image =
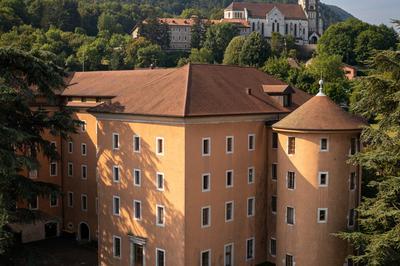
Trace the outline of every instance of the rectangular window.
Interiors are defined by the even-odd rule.
[[[38,196],[34,197],[31,199],[30,199],[28,203],[30,211],[31,210],[37,210],[39,208],[38,197],[36,197]]]
[[[351,141],[350,154],[353,155],[357,152],[357,139],[355,138],[351,138]]]
[[[156,222],[157,226],[165,226],[165,207],[161,205],[156,205]]]
[[[87,124],[85,120],[81,120],[81,132],[86,132],[87,126]]]
[[[317,218],[318,223],[327,223],[328,215],[328,209],[326,208],[318,208],[318,213],[317,211],[318,215],[317,213],[318,217]]]
[[[287,207],[286,218],[286,220],[287,224],[294,225],[295,221],[295,209],[292,207]]]
[[[248,150],[251,151],[255,150],[255,134],[249,134],[248,137]]]
[[[319,184],[320,187],[327,187],[328,185],[329,180],[329,176],[328,172],[319,172],[318,176]]]
[[[276,256],[276,240],[275,238],[271,238],[270,241],[270,252],[271,256]]]
[[[98,210],[99,204],[98,197],[96,197],[95,200],[95,210],[96,214],[98,214]]]
[[[231,243],[224,246],[224,266],[233,266],[234,264],[234,247],[233,243]]]
[[[112,146],[113,150],[118,150],[120,146],[119,139],[119,134],[117,133],[113,133],[112,136]]]
[[[234,140],[233,136],[230,136],[226,137],[226,153],[228,154],[232,154],[234,150]]]
[[[251,197],[247,199],[247,216],[249,217],[254,216],[255,210],[255,198],[253,197]]]
[[[120,183],[120,170],[119,166],[113,166],[113,181],[118,183],[119,181]]]
[[[207,174],[203,174],[202,177],[202,192],[206,192],[210,191],[211,187],[210,179],[210,175],[208,172]]]
[[[273,132],[272,135],[272,147],[273,149],[277,149],[278,147],[278,134],[275,132]]]
[[[277,211],[277,196],[272,196],[271,199],[271,209],[273,214],[275,214]]]
[[[320,141],[320,151],[328,151],[329,149],[328,143],[328,139],[326,138],[321,138]]]
[[[164,139],[160,137],[157,137],[156,140],[156,154],[159,155],[164,155]]]
[[[140,137],[138,135],[134,135],[133,140],[133,148],[134,152],[135,152],[139,153],[140,151],[141,144],[140,141]]]
[[[285,259],[285,266],[294,266],[294,257],[292,255],[286,254]]]
[[[58,205],[58,195],[54,193],[51,193],[50,196],[50,207],[57,207]]]
[[[254,183],[255,171],[254,167],[249,167],[248,170],[248,184],[250,184]]]
[[[354,209],[350,209],[348,219],[348,227],[352,228],[354,226],[355,222],[355,211]]]
[[[246,240],[246,260],[249,260],[254,259],[254,255],[255,245],[254,238],[251,238]]]
[[[28,174],[29,178],[33,179],[37,178],[38,174],[38,170],[34,169],[36,170],[30,170]]]
[[[87,145],[84,143],[82,143],[81,146],[81,154],[82,156],[86,156],[87,154]]]
[[[272,180],[277,180],[277,164],[275,163],[273,163],[271,169]]]
[[[87,179],[87,166],[85,165],[81,165],[81,179]]]
[[[295,154],[295,137],[289,137],[288,140],[288,154]]]
[[[117,196],[113,196],[113,214],[119,216],[120,214],[120,197]]]
[[[203,207],[201,210],[201,226],[204,227],[209,227],[211,224],[211,207]]]
[[[164,174],[159,172],[157,172],[156,177],[156,182],[157,190],[162,191],[164,191]]]
[[[113,254],[114,258],[121,258],[121,238],[117,236],[113,236]]]
[[[356,181],[357,183],[356,178],[356,172],[351,172],[350,177],[350,190],[354,190],[356,187]]]
[[[140,169],[134,169],[133,172],[134,185],[137,186],[141,186],[141,173]]]
[[[51,162],[50,165],[50,176],[57,176],[57,162]]]
[[[67,175],[71,177],[73,176],[73,164],[72,162],[68,162],[67,167]]]
[[[87,211],[87,196],[86,194],[82,194],[81,197],[81,210],[83,211]]]
[[[295,172],[288,171],[287,176],[287,188],[293,190],[295,189]]]
[[[156,266],[165,266],[165,250],[164,250],[157,248],[156,249]]]
[[[233,170],[227,170],[226,173],[226,187],[228,188],[233,187],[234,182],[233,178],[234,180]]]
[[[68,207],[73,207],[73,192],[68,192]]]
[[[68,153],[71,153],[69,154],[73,153],[73,142],[69,141],[71,142],[68,142]]]
[[[141,201],[135,200],[134,201],[134,219],[137,220],[141,220],[142,216],[141,203]]]
[[[200,265],[203,266],[211,266],[211,250],[204,250],[206,251],[202,251],[200,255]]]
[[[211,152],[211,142],[210,138],[203,138],[202,141],[202,156],[210,156]]]
[[[226,202],[225,205],[225,222],[229,222],[233,220],[234,212],[234,205],[233,201],[229,202]]]

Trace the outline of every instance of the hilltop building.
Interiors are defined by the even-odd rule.
[[[254,265],[268,261],[281,265],[347,265],[346,257],[353,252],[347,242],[334,237],[332,233],[356,227],[355,210],[360,200],[361,171],[359,166],[348,164],[348,157],[360,150],[359,137],[364,122],[344,111],[323,94],[322,90],[314,97],[256,69],[231,66],[190,64],[180,68],[116,71],[76,72],[69,77],[66,88],[59,95],[60,104],[74,109],[74,117],[85,122],[79,131],[68,140],[52,139],[60,151],[61,161],[43,163],[31,178],[59,183],[63,193],[61,197],[41,198],[24,205],[47,214],[46,218],[34,225],[12,225],[21,232],[24,241],[57,235],[61,232],[75,233],[77,240],[98,240],[100,265],[203,265]]]

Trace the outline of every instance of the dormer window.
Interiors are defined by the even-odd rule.
[[[290,107],[292,104],[292,95],[290,94],[287,94],[283,95],[283,106],[286,107]]]

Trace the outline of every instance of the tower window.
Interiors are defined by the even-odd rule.
[[[293,255],[287,254],[286,253],[285,260],[285,265],[288,266],[292,266],[296,265],[294,263],[294,259]]]
[[[350,190],[354,190],[356,187],[356,174],[355,172],[351,172],[350,177]]]
[[[292,225],[294,225],[295,221],[295,209],[292,207],[287,207],[286,214],[286,220],[287,224]]]
[[[270,241],[270,252],[271,256],[276,256],[276,240],[275,238],[271,238]]]
[[[210,183],[210,174],[203,174],[202,177],[202,192],[206,192],[210,191],[211,184]]]
[[[251,238],[246,240],[246,260],[249,260],[254,259],[254,253],[255,245],[254,238]]]
[[[320,151],[328,151],[329,148],[328,143],[328,139],[326,138],[321,138],[320,141]]]
[[[249,167],[248,170],[248,183],[250,184],[254,183],[255,170],[254,167]]]
[[[289,171],[287,173],[287,188],[291,190],[294,190],[295,188],[295,172]]]
[[[328,172],[319,172],[318,176],[319,184],[320,187],[324,187],[328,186]]]
[[[251,151],[255,150],[255,134],[249,134],[248,137],[248,150]]]
[[[249,217],[254,216],[255,208],[255,198],[253,197],[247,199],[247,216]]]
[[[272,147],[273,149],[277,149],[278,147],[278,134],[275,132],[273,132],[272,135]]]
[[[233,181],[234,183],[233,178],[234,178],[233,171],[233,170],[230,170],[226,171],[226,186],[227,188],[232,187],[233,187]]]
[[[225,222],[229,222],[233,220],[234,212],[234,204],[232,200],[231,202],[229,202],[225,203]]]
[[[211,266],[211,250],[204,250],[206,251],[202,251],[200,257],[200,265],[203,266]]]
[[[113,254],[114,258],[120,258],[121,256],[121,238],[116,236],[113,236]]]
[[[274,215],[277,211],[277,196],[272,196],[271,199],[271,210]]]
[[[318,208],[318,215],[317,219],[318,223],[327,223],[328,215],[328,209],[326,208]]]
[[[114,150],[118,150],[120,145],[119,142],[119,134],[115,133],[112,134],[113,138],[113,145],[112,145]]]
[[[210,142],[211,142],[210,138],[203,138],[202,143],[202,155],[205,156],[210,156],[211,150],[211,146]]]
[[[211,207],[203,207],[201,210],[201,226],[204,227],[209,227],[211,224]]]
[[[233,153],[234,147],[233,148],[234,142],[234,138],[231,136],[227,137],[226,138],[226,153],[229,154]]]
[[[288,140],[288,154],[295,154],[295,137],[289,137]]]
[[[272,180],[277,180],[277,164],[275,163],[273,163],[271,168],[272,174],[271,172],[272,176]]]
[[[355,222],[355,211],[354,209],[350,209],[348,219],[348,227],[351,228],[354,226]]]

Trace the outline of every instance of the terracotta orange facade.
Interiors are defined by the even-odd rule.
[[[99,241],[99,265],[255,265],[265,262],[288,265],[343,265],[352,250],[347,244],[331,234],[356,226],[354,209],[359,201],[361,176],[359,167],[347,164],[349,156],[359,150],[358,137],[364,122],[344,112],[322,93],[313,97],[255,69],[212,65],[190,65],[176,69],[74,73],[68,82],[68,86],[61,95],[64,104],[74,109],[74,118],[85,121],[85,126],[69,139],[58,144],[62,148],[58,179],[62,188],[63,196],[58,205],[59,230],[75,234],[77,239]]]

